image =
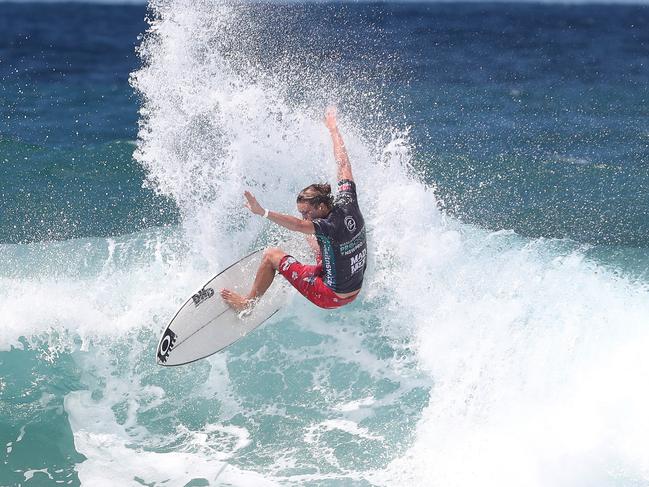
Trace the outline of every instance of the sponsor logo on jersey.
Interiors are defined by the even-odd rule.
[[[324,273],[323,279],[326,284],[330,287],[335,287],[336,275],[335,277],[334,254],[334,250],[331,243],[330,239],[325,237],[319,237],[318,239],[321,244],[323,250],[322,257],[322,262]]]
[[[205,288],[207,289],[202,289],[197,293],[192,296],[192,299],[196,307],[197,307],[215,294],[213,289],[211,288]]]
[[[366,260],[367,250],[368,249],[364,249],[356,255],[351,257],[350,261],[351,265],[351,275],[362,269],[364,269]]]
[[[351,240],[340,245],[340,251],[341,255],[346,256],[350,255],[358,251],[362,247],[366,244],[365,235],[365,230],[363,226],[360,230]]]
[[[347,216],[344,221],[345,225],[348,230],[348,231],[353,232],[356,228],[356,222],[352,216]]]
[[[165,363],[170,353],[173,348],[177,338],[177,336],[174,332],[169,329],[167,329],[160,343],[158,351],[157,356],[161,363]]]

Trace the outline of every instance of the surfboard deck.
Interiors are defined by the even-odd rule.
[[[253,282],[263,254],[263,249],[259,249],[236,262],[216,275],[186,301],[166,327],[160,339],[157,349],[156,361],[159,365],[168,366],[184,365],[207,357],[224,349],[261,325],[278,311],[287,300],[287,286],[283,279],[275,279],[270,288],[253,308],[247,312],[239,313],[230,308],[220,296],[220,289],[227,288],[240,293],[247,293]]]

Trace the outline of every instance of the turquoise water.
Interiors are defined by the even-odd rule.
[[[485,4],[397,4],[239,5],[177,0],[139,5],[0,4],[0,213],[0,445],[3,449],[0,485],[169,486],[239,485],[380,486],[550,485],[645,485],[649,477],[647,410],[649,288],[647,126],[649,11],[645,6]],[[266,325],[220,354],[184,367],[164,368],[154,365],[158,336],[178,308],[203,282],[253,248],[276,243],[298,255],[309,254],[302,239],[251,216],[242,206],[242,191],[250,188],[266,207],[293,214],[295,193],[311,182],[334,179],[335,168],[321,112],[327,103],[337,103],[368,230],[368,272],[361,298],[341,311],[318,310],[297,295]]]

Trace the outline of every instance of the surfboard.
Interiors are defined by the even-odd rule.
[[[187,364],[209,356],[224,349],[264,323],[280,309],[287,299],[287,287],[283,279],[276,279],[270,288],[252,309],[242,313],[236,312],[227,305],[220,295],[220,289],[227,288],[240,293],[247,293],[253,282],[263,254],[261,249],[248,255],[216,275],[188,299],[172,319],[164,331],[158,344],[156,360],[159,365],[172,366]]]

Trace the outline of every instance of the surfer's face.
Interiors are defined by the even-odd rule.
[[[330,210],[322,203],[316,206],[313,205],[307,202],[297,202],[297,208],[303,219],[306,220],[311,221],[318,218],[323,218],[327,216]]]

